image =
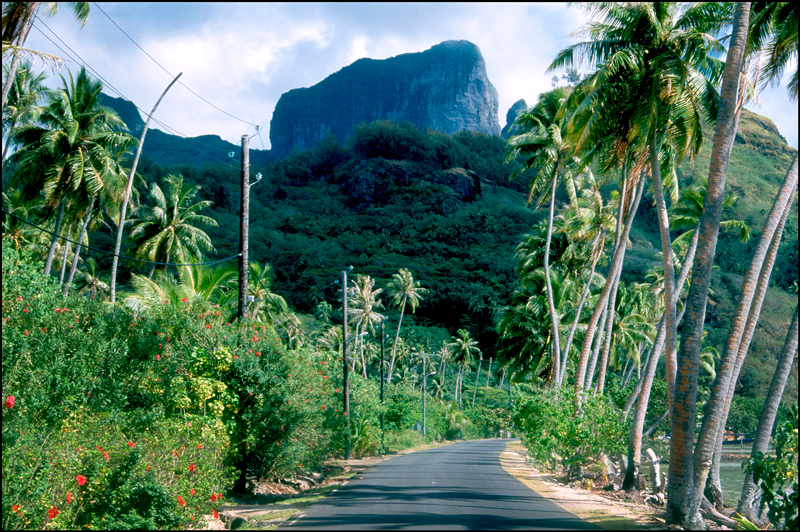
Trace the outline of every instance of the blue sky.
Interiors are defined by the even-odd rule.
[[[337,4],[125,3],[99,3],[100,7],[130,36],[173,75],[183,71],[181,82],[232,116],[263,127],[261,138],[250,141],[254,148],[269,147],[269,119],[281,94],[295,88],[311,86],[361,57],[381,59],[408,52],[419,52],[447,39],[467,39],[481,48],[489,78],[499,93],[499,115],[503,126],[508,108],[521,97],[532,104],[540,93],[550,89],[552,75],[544,72],[558,51],[579,41],[569,35],[588,20],[580,9],[561,3],[510,4],[436,3],[402,4]],[[147,113],[172,78],[129,40],[93,3],[92,14],[82,30],[65,6],[53,19],[43,15],[30,33],[26,47],[64,57],[74,54],[54,37],[54,33],[108,82]],[[241,135],[254,133],[254,128],[223,113],[199,99],[182,86],[176,84],[161,104],[155,117],[188,137],[212,133],[238,144]],[[792,146],[797,147],[797,105],[789,100],[783,87],[763,91],[761,107],[753,105],[747,107],[772,119]],[[75,72],[80,66],[69,60],[66,66]],[[65,52],[54,46],[44,35],[56,42]]]

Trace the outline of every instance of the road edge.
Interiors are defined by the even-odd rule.
[[[640,530],[664,527],[664,519],[658,515],[659,509],[608,499],[590,491],[573,489],[556,482],[553,477],[540,472],[530,463],[526,448],[519,439],[509,440],[500,456],[501,466],[508,473],[532,490],[567,511],[606,530]]]

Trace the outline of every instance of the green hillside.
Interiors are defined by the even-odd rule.
[[[547,212],[526,205],[526,182],[508,182],[513,166],[503,164],[504,140],[469,132],[449,136],[429,131],[422,132],[408,124],[375,123],[359,127],[344,147],[329,136],[315,151],[305,151],[266,167],[255,162],[250,169],[266,176],[251,189],[250,260],[271,263],[277,275],[274,288],[298,312],[310,313],[322,299],[337,307],[340,271],[352,264],[354,272],[372,276],[383,288],[400,267],[408,268],[430,293],[407,323],[445,327],[452,333],[461,326],[470,329],[486,354],[493,352],[496,340],[494,312],[507,303],[515,285],[513,254],[517,244]],[[768,119],[745,111],[729,168],[728,189],[741,198],[729,217],[746,220],[754,232],[749,244],[740,244],[734,235],[721,235],[712,289],[715,295],[708,312],[709,344],[720,347],[724,343],[739,287],[767,212],[794,153]],[[798,296],[788,291],[797,277],[797,210],[787,225],[769,296],[738,389],[742,398],[756,398],[769,383]],[[201,196],[216,203],[209,211],[220,227],[207,229],[216,248],[215,258],[238,253],[239,174],[234,166],[196,164],[197,160],[176,152],[162,162],[152,154],[139,169],[151,182],[171,173],[182,173],[189,181],[202,185]],[[660,265],[660,242],[652,199],[648,193],[637,214],[623,276],[624,282],[643,282],[648,269]],[[706,174],[710,149],[706,146],[694,161],[685,161],[678,171],[683,186]],[[563,208],[567,196],[562,189],[557,197]],[[796,398],[796,378],[792,387],[787,396]],[[184,165],[169,166],[183,156]]]

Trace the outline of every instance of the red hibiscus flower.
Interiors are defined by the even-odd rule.
[[[187,298],[182,298],[182,302],[186,302],[187,300]]]
[[[210,329],[211,327],[210,323],[209,325],[208,323],[206,326],[207,329]]]
[[[135,445],[133,442],[127,442],[127,445],[132,448],[136,446]]]
[[[202,444],[198,444],[197,447],[198,449],[202,449],[203,448]]]
[[[219,519],[219,514],[215,511],[217,510],[212,510],[212,513],[213,519]]]
[[[52,506],[48,511],[48,517],[51,519],[55,518],[60,512],[59,511],[55,506]]]
[[[191,488],[190,493],[190,495],[195,495],[195,489],[193,488]]]
[[[67,502],[67,503],[71,503],[72,499],[72,497],[71,492],[67,492],[66,498]]]
[[[183,506],[185,505],[185,502],[181,496],[177,496],[177,500],[180,505]]]
[[[81,475],[77,475],[77,477],[76,477],[78,485],[81,485],[79,486],[85,485],[87,481],[86,477],[85,477]]]
[[[13,408],[13,407],[15,403],[15,398],[13,395],[7,397],[3,404],[9,409]]]
[[[192,472],[196,470],[196,468],[194,464],[190,464],[188,469],[191,473]]]
[[[217,498],[215,494],[213,493],[212,492],[210,499],[212,502],[216,502]]]

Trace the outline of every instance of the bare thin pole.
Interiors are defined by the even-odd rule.
[[[110,302],[115,304],[116,288],[116,281],[119,257],[121,246],[127,207],[130,200],[131,191],[136,170],[150,122],[157,108],[168,91],[175,83],[183,73],[179,73],[164,91],[154,106],[143,128],[142,132],[134,159],[126,188],[125,197],[120,213],[117,238],[115,248],[112,264],[110,286]]]

